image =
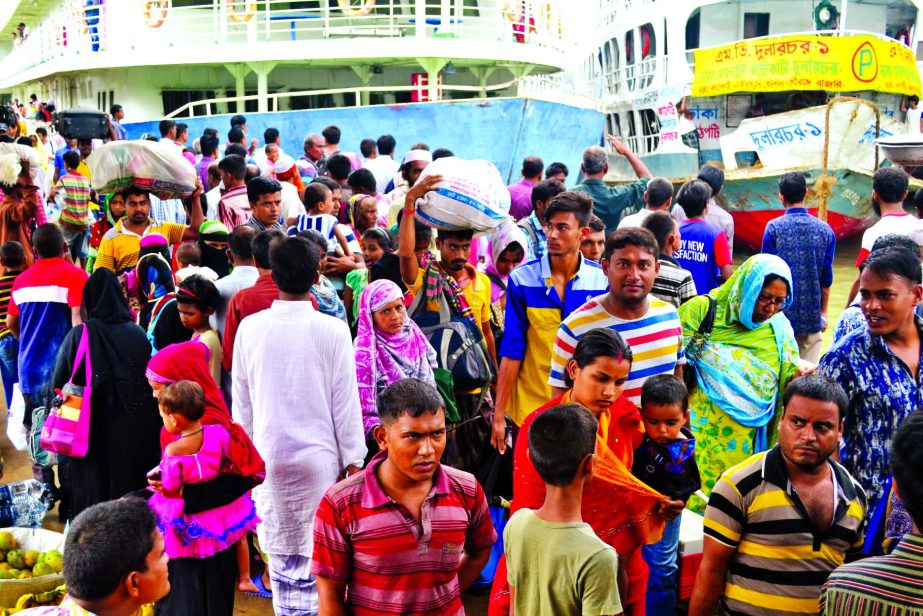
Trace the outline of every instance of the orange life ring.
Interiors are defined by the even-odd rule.
[[[353,8],[351,5],[350,0],[337,0],[337,3],[341,11],[348,17],[362,17],[370,14],[375,7],[377,0],[363,0],[362,6],[359,8]]]
[[[226,4],[228,14],[231,20],[237,23],[245,23],[250,21],[254,16],[257,8],[255,0],[231,0],[227,0]],[[246,11],[241,13],[236,10],[235,5],[240,1],[246,2]]]
[[[150,0],[145,3],[144,14],[147,26],[153,29],[161,27],[167,18],[169,13],[170,5],[170,0]],[[152,12],[155,6],[159,12],[159,17]]]

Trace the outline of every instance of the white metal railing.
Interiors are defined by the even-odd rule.
[[[0,62],[0,74],[11,76],[43,63],[66,58],[97,58],[96,54],[112,54],[115,65],[124,65],[125,53],[148,54],[181,48],[194,55],[198,49],[237,44],[252,46],[323,40],[344,37],[458,39],[540,46],[562,51],[572,47],[567,41],[570,20],[565,13],[569,0],[491,0],[474,3],[460,0],[321,0],[312,8],[292,8],[290,0],[200,0],[193,6],[173,6],[171,0],[109,0],[100,5],[86,6],[87,0],[67,0],[33,25],[28,39],[12,49]]]
[[[439,91],[475,92],[485,96],[489,92],[498,92],[517,87],[516,95],[523,97],[551,100],[588,108],[601,109],[598,100],[589,94],[576,89],[562,80],[549,76],[527,76],[502,83],[485,86],[443,85],[438,86]],[[271,111],[275,112],[280,111],[280,101],[294,97],[301,97],[343,95],[345,99],[353,101],[353,106],[358,107],[363,105],[362,94],[369,93],[417,92],[423,97],[429,93],[428,86],[369,86],[297,91],[274,93],[266,95]],[[167,118],[196,117],[196,109],[202,106],[205,110],[205,115],[210,115],[212,106],[224,104],[260,100],[260,95],[237,96],[214,98],[188,102],[165,116]]]

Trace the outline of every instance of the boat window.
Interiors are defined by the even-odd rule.
[[[649,23],[639,27],[639,38],[641,42],[641,59],[643,59],[654,56],[656,53],[656,41],[653,26]]]
[[[643,153],[650,153],[654,152],[659,144],[660,123],[659,118],[655,112],[651,109],[644,109],[640,111],[642,133],[644,137],[642,149]]]
[[[744,13],[744,26],[743,39],[762,37],[769,35],[769,13]]]
[[[618,113],[612,113],[607,115],[607,132],[612,135],[621,139],[623,138],[621,130],[621,125],[620,118]]]
[[[744,169],[745,168],[761,168],[762,164],[758,154],[756,151],[742,151],[738,152],[735,152],[734,156],[738,168]]]
[[[685,47],[687,50],[699,48],[700,44],[701,18],[701,9],[696,9],[689,17],[686,24],[685,37]]]
[[[629,30],[625,34],[625,57],[626,65],[630,65],[634,64],[634,47],[633,32]]]
[[[163,90],[161,95],[163,104],[164,113],[168,114],[189,102],[216,98],[216,92],[213,90]],[[195,108],[195,115],[204,115],[206,112],[205,106],[201,105]],[[211,114],[218,111],[210,105],[207,113]],[[177,117],[190,117],[188,111]],[[228,96],[235,95],[229,91]],[[257,94],[254,90],[253,94]]]

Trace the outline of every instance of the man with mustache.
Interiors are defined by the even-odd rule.
[[[490,326],[491,284],[489,278],[469,263],[473,234],[472,230],[454,231],[438,230],[436,240],[439,261],[427,267],[421,267],[415,253],[416,241],[415,210],[417,200],[435,188],[442,176],[430,176],[414,184],[407,194],[399,229],[399,244],[398,253],[402,279],[412,296],[425,291],[432,285],[426,284],[428,273],[435,274],[452,311],[455,316],[471,318],[482,333],[493,365],[498,365],[494,337]],[[455,396],[461,423],[451,436],[455,439],[455,453],[458,458],[449,462],[453,467],[471,471],[483,444],[491,436],[491,426],[485,421],[467,422],[479,413],[484,402],[480,388],[472,391],[456,391]],[[439,312],[438,297],[426,302],[425,310]]]
[[[776,615],[818,612],[820,591],[830,573],[843,562],[861,555],[866,504],[865,492],[843,467],[831,459],[838,446],[849,401],[835,380],[816,374],[793,380],[783,395],[783,410],[778,429],[778,444],[768,451],[759,453],[724,473],[715,486],[705,513],[703,557],[690,602],[689,616],[744,614]]]
[[[649,294],[660,269],[659,258],[659,243],[650,231],[637,227],[630,227],[616,230],[607,239],[603,253],[602,268],[609,281],[609,293],[591,299],[565,319],[559,327],[553,353],[548,383],[552,386],[554,396],[562,395],[566,389],[564,381],[564,369],[580,339],[589,331],[599,328],[613,328],[624,338],[636,355],[623,394],[636,405],[640,404],[641,388],[647,378],[661,374],[672,374],[681,377],[684,362],[682,327],[676,308]]]
[[[868,327],[854,330],[836,344],[821,360],[818,371],[836,380],[847,394],[849,406],[844,418],[843,445],[841,452],[841,462],[869,493],[869,511],[874,511],[883,490],[882,486],[889,475],[889,451],[894,434],[901,422],[923,403],[923,387],[919,378],[920,367],[923,363],[923,321],[914,314],[923,297],[922,273],[919,254],[901,245],[874,250],[862,263],[859,280],[860,306]]]

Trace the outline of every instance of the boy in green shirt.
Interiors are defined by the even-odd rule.
[[[592,479],[594,473],[597,421],[591,412],[581,405],[570,403],[552,407],[536,418],[528,433],[528,456],[546,485],[545,501],[539,510],[522,509],[512,516],[503,532],[512,614],[543,616],[578,614],[585,616],[610,616],[623,614],[617,584],[618,558],[615,551],[596,536],[590,526],[582,521],[581,505],[584,486]]]

